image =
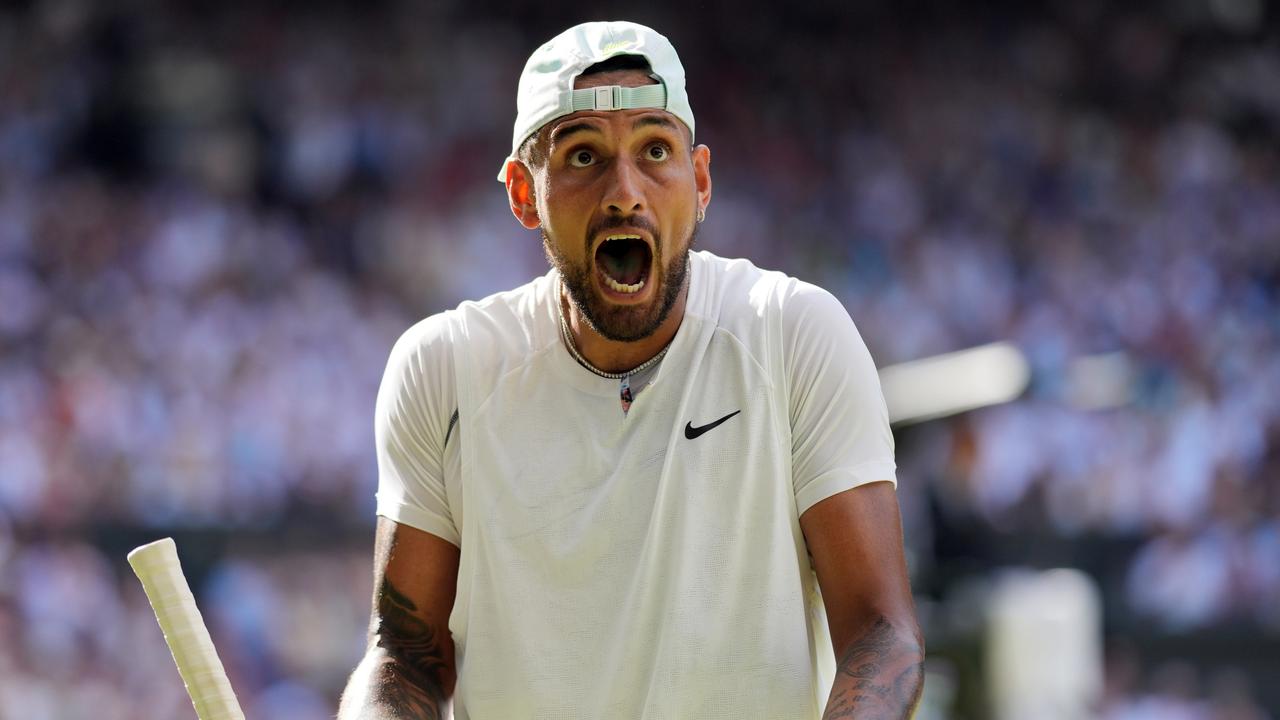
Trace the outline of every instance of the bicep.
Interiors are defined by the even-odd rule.
[[[369,648],[348,683],[338,711],[340,719],[409,717],[440,718],[456,680],[453,643],[447,625],[453,602],[459,553],[455,546],[427,533],[379,516],[376,529],[373,606]]]
[[[458,547],[437,536],[383,517],[378,517],[375,543],[373,617],[372,631],[376,634],[380,621],[386,621],[389,613],[405,613],[429,625],[446,630],[454,601],[460,552]]]
[[[889,482],[872,482],[825,498],[801,514],[800,523],[822,593],[834,647],[841,648],[868,624],[882,616],[892,623],[916,625],[904,554],[901,522],[894,485]]]
[[[381,689],[381,700],[398,716],[418,713],[412,716],[436,717],[435,711],[452,695],[456,679],[455,650],[448,624],[454,601],[460,552],[456,546],[432,534],[379,517],[375,550],[375,584],[370,635],[370,657],[386,659],[374,670],[382,680],[365,684]]]

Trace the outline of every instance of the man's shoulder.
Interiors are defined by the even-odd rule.
[[[514,288],[497,292],[476,300],[468,300],[461,303],[453,312],[462,314],[513,315],[528,315],[535,312],[538,306],[554,291],[556,286],[554,272],[549,272]]]
[[[540,276],[518,287],[494,293],[481,299],[463,301],[456,307],[438,312],[420,320],[403,333],[400,343],[422,346],[447,346],[463,337],[469,337],[485,330],[521,334],[529,332],[529,326],[539,314],[552,283],[550,276]]]
[[[703,314],[715,317],[721,326],[732,325],[735,321],[756,322],[775,319],[787,325],[817,307],[841,306],[839,302],[827,289],[779,271],[761,268],[747,259],[721,257],[706,251],[694,253],[697,262],[701,267],[706,287],[698,302]]]
[[[516,288],[496,293],[480,299],[464,301],[454,308],[436,313],[417,322],[402,334],[393,351],[393,356],[438,356],[452,353],[462,347],[469,361],[477,367],[499,366],[531,356],[557,337],[553,304],[549,304],[555,283],[552,275],[544,275]]]

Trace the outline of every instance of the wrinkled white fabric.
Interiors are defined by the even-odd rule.
[[[456,718],[817,718],[826,699],[834,663],[823,610],[799,525],[800,514],[827,497],[869,482],[895,479],[893,442],[874,364],[851,320],[837,300],[820,288],[748,263],[692,252],[687,312],[666,359],[625,416],[620,409],[618,381],[600,378],[575,363],[559,338],[555,271],[522,287],[428,318],[405,333],[392,352],[377,403],[378,514],[437,535],[461,548],[457,597],[450,621],[459,666],[454,708]],[[738,413],[691,439],[685,433]]]

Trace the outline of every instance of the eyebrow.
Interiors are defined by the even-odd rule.
[[[586,122],[579,122],[558,126],[551,134],[550,140],[553,144],[565,142],[566,138],[577,133],[590,132],[601,133],[600,129],[593,124]],[[633,122],[632,129],[637,130],[644,127],[655,126],[675,131],[679,131],[677,125],[670,119],[664,116],[655,114],[650,114],[639,117]]]
[[[650,114],[637,118],[633,123],[632,130],[637,130],[643,127],[652,126],[659,126],[676,132],[678,129],[674,122],[666,116],[654,114]]]
[[[595,132],[599,134],[600,130],[592,124],[585,122],[579,122],[557,127],[551,134],[550,140],[554,143],[563,142],[568,136],[582,132]]]

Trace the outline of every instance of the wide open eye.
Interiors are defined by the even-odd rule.
[[[647,147],[645,153],[648,159],[659,162],[665,161],[670,155],[670,149],[663,143],[655,143]]]
[[[571,153],[569,157],[570,164],[576,167],[586,167],[595,163],[596,159],[593,153],[587,150],[576,150]]]

